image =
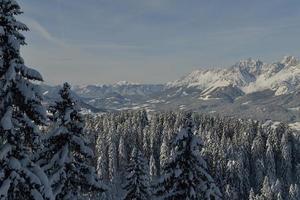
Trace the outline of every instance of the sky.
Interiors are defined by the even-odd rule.
[[[178,78],[196,69],[203,68],[212,68],[229,66],[240,60],[250,57],[268,62],[281,60],[286,55],[300,56],[300,0],[173,0],[23,0],[19,2],[24,12],[18,19],[24,23],[31,29],[25,34],[28,45],[22,48],[22,54],[27,65],[39,70],[43,74],[46,84],[60,84],[67,81],[73,84],[108,84],[120,81],[126,81],[142,83],[164,83]]]

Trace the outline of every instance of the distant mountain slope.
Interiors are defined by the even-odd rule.
[[[59,86],[55,86],[41,85],[41,87],[40,87],[44,96],[44,103],[47,105],[54,103],[59,97],[58,93],[61,87]],[[79,105],[82,107],[83,111],[83,112],[87,112],[100,113],[109,111],[109,109],[101,108],[97,108],[85,102],[82,97],[80,97],[75,93],[79,102]]]
[[[179,80],[167,84],[170,87],[196,87],[204,91],[207,95],[216,88],[227,87],[234,87],[238,88],[247,94],[269,89],[275,91],[275,95],[281,95],[291,93],[300,89],[300,68],[299,61],[295,57],[287,56],[280,62],[276,62],[271,64],[263,63],[262,61],[258,60],[249,59],[241,61],[229,68],[224,69],[202,70],[195,71]]]
[[[197,70],[178,80],[164,84],[141,84],[125,82],[121,82],[110,85],[100,85],[74,86],[73,90],[80,98],[84,108],[94,112],[112,110],[116,110],[145,109],[149,111],[156,110],[191,110],[204,112],[214,114],[244,118],[251,118],[259,120],[265,120],[284,121],[292,123],[300,122],[300,66],[299,62],[295,57],[287,56],[282,61],[269,64],[259,60],[249,59],[237,62],[235,65],[227,68],[204,70]],[[56,87],[44,86],[44,91],[46,96],[49,100],[54,96],[57,91]]]

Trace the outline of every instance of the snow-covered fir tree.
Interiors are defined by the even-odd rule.
[[[103,180],[109,180],[109,154],[108,147],[109,147],[108,143],[108,139],[106,134],[101,134],[103,135],[99,135],[97,141],[96,145],[97,155],[97,173],[99,177]]]
[[[94,155],[86,140],[84,129],[84,119],[80,113],[80,109],[75,97],[72,95],[69,84],[65,83],[59,93],[61,98],[52,106],[50,106],[49,110],[52,114],[51,118],[52,118],[54,125],[53,129],[50,132],[45,139],[45,147],[41,155],[39,162],[42,167],[47,173],[56,199],[63,199],[67,200],[72,199],[77,199],[80,194],[86,194],[92,191],[101,192],[105,191],[106,187],[102,183],[97,176],[95,168],[91,164],[91,159]]]
[[[273,199],[273,194],[271,188],[270,182],[268,177],[266,176],[264,180],[262,189],[261,190],[261,198],[264,199],[269,200]]]
[[[123,189],[125,190],[125,195],[124,200],[149,200],[151,196],[149,190],[149,169],[147,163],[147,162],[144,158],[141,151],[137,148],[134,148],[130,161],[130,162],[127,168],[127,172],[126,183]]]
[[[256,200],[257,198],[255,194],[253,189],[251,188],[249,195],[249,200]]]
[[[271,189],[275,197],[277,196],[277,197],[279,196],[275,194],[280,194],[281,197],[282,193],[282,187],[281,183],[279,179],[277,179],[275,183],[275,184],[272,185]]]
[[[117,144],[114,132],[114,130],[113,129],[111,134],[110,132],[109,146],[108,150],[109,156],[109,178],[111,182],[116,181],[116,179],[118,175],[117,169],[118,167],[118,158],[117,153],[118,155],[117,148]]]
[[[283,198],[282,193],[277,193],[276,198],[276,200],[283,200]]]
[[[28,30],[26,25],[16,20],[15,16],[22,13],[20,6],[15,0],[0,0],[0,130],[2,143],[0,147],[0,199],[11,200],[22,199],[29,200],[53,199],[52,193],[47,176],[45,174],[37,164],[33,162],[33,155],[40,146],[39,141],[39,132],[38,125],[45,125],[46,121],[46,113],[44,108],[41,103],[42,95],[39,90],[39,86],[35,85],[32,81],[44,81],[39,72],[26,66],[20,54],[20,46],[25,44],[25,37],[19,32]]]
[[[300,193],[299,186],[296,184],[292,184],[289,189],[289,200],[299,200],[300,198]]]
[[[269,139],[268,138],[266,145],[267,149],[266,154],[266,169],[267,175],[269,178],[271,183],[273,183],[275,182],[276,174],[276,169],[274,154],[273,148],[271,144]]]
[[[164,168],[164,167],[168,160],[170,153],[169,149],[170,147],[168,140],[167,135],[165,135],[162,142],[160,153],[160,167],[163,168]]]
[[[165,165],[163,169],[163,174],[157,185],[156,196],[161,199],[170,200],[184,199],[188,200],[207,199],[220,199],[221,195],[219,189],[215,184],[213,178],[209,174],[205,160],[201,156],[200,152],[202,147],[202,142],[198,137],[194,135],[193,128],[193,123],[190,114],[187,113],[184,124],[175,138],[173,142],[174,155],[172,157]]]
[[[122,136],[120,137],[119,148],[119,167],[121,172],[119,173],[122,175],[123,175],[125,170],[121,168],[124,168],[124,166],[127,166],[128,162],[128,158],[126,149],[124,137]]]
[[[291,138],[291,134],[288,130],[283,133],[280,146],[281,148],[282,155],[281,166],[281,175],[285,183],[286,182],[291,182],[292,174],[292,147]],[[288,187],[288,185],[284,186],[287,187]]]
[[[151,155],[149,163],[149,172],[150,178],[151,180],[155,180],[157,178],[156,175],[157,170],[155,160],[153,155]]]

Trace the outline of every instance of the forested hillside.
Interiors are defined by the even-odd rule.
[[[235,199],[267,199],[300,199],[298,186],[300,182],[300,141],[299,134],[293,132],[283,124],[275,126],[271,124],[262,124],[258,121],[216,117],[212,117],[192,112],[193,132],[203,140],[203,146],[201,154],[208,164],[208,170],[222,194],[222,198],[230,200]],[[171,145],[179,130],[185,123],[187,113],[179,112],[157,113],[149,116],[145,111],[134,111],[130,112],[112,113],[95,117],[87,116],[87,127],[91,136],[98,160],[96,164],[98,174],[112,186],[111,192],[106,193],[106,198],[116,199],[126,192],[121,186],[125,183],[126,167],[130,161],[130,155],[134,148],[141,149],[149,167],[150,183],[154,186],[160,177],[164,176],[163,167],[172,156],[174,150]]]

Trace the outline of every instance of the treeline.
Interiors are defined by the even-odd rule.
[[[284,124],[279,124],[276,128],[269,124],[262,124],[257,121],[217,117],[213,117],[196,113],[190,113],[193,124],[192,130],[203,140],[203,146],[201,154],[208,164],[208,170],[222,194],[222,198],[230,200],[237,199],[265,200],[278,199],[300,199],[298,186],[300,182],[300,141],[299,134],[294,133]],[[125,168],[130,163],[131,153],[135,147],[141,150],[149,167],[149,172],[152,185],[164,175],[164,165],[170,161],[173,149],[172,143],[185,123],[187,113],[179,112],[156,113],[149,115],[144,111],[128,111],[130,112],[110,113],[95,117],[87,116],[87,126],[91,136],[95,142],[94,147],[98,160],[96,164],[98,174],[111,185],[112,190],[111,194],[119,194],[116,196],[112,195],[111,199],[116,199],[125,192],[122,188],[126,178]]]

